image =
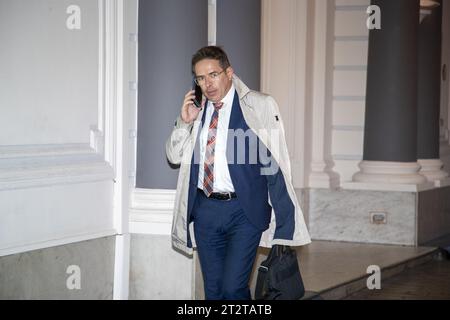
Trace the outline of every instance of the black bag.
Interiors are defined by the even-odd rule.
[[[298,264],[296,251],[288,246],[274,245],[271,249],[268,258],[262,262],[258,269],[258,274],[255,292],[255,300],[297,300],[303,297],[305,293],[303,281],[300,272]]]

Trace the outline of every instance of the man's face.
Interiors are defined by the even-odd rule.
[[[233,70],[230,66],[225,70],[222,69],[218,60],[210,59],[205,59],[198,62],[194,67],[195,72],[197,79],[201,79],[200,86],[204,94],[208,100],[214,103],[219,102],[223,99],[228,92],[232,84],[232,80]],[[214,74],[216,76],[214,79]]]

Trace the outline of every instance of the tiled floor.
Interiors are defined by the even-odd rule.
[[[364,289],[346,298],[346,300],[418,300],[450,300],[450,260],[444,260],[440,261],[432,260],[432,261],[408,270],[383,282],[380,290],[372,290]]]
[[[336,242],[320,241],[313,241],[310,245],[297,248],[300,267],[306,290],[323,293],[330,292],[334,293],[323,296],[327,299],[340,299],[357,290],[362,289],[365,285],[366,279],[371,275],[367,273],[367,268],[374,265],[380,267],[382,279],[384,270],[391,270],[386,272],[395,273],[394,267],[408,264],[419,258],[426,259],[431,259],[432,253],[436,251],[436,247],[412,247],[381,245]],[[258,258],[257,265],[268,255],[268,249],[261,249]],[[251,288],[254,288],[256,280],[256,272],[253,273],[251,284]]]

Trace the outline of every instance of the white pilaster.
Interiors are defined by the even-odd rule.
[[[217,39],[217,0],[208,0],[208,45],[212,46],[216,45]]]
[[[327,28],[333,28],[333,15],[331,14],[332,21],[328,22],[328,6],[334,10],[334,1],[330,4],[325,0],[312,1],[308,0],[286,0],[280,1],[262,0],[262,45],[261,68],[261,85],[262,91],[272,95],[278,102],[285,126],[286,138],[291,158],[293,182],[295,188],[306,188],[308,184],[323,187],[330,187],[333,174],[330,169],[332,165],[328,162],[321,166],[325,156],[330,158],[331,140],[331,131],[323,132],[327,128],[332,128],[324,123],[331,121],[331,115],[326,115],[326,107],[330,108],[329,99],[323,97],[329,92],[331,87],[326,85],[327,81],[331,81],[332,75],[329,70],[330,64],[330,54],[322,50],[330,50]],[[318,145],[318,149],[314,149],[313,167],[315,171],[311,176],[309,171],[311,156],[309,151]],[[313,48],[312,44],[318,41],[320,44]],[[316,121],[311,123],[313,115]],[[311,83],[314,76],[315,82]]]
[[[136,141],[137,113],[137,67],[138,45],[138,0],[103,0],[105,15],[105,50],[104,55],[105,63],[104,67],[105,79],[105,156],[107,161],[111,163],[115,171],[114,190],[114,225],[117,231],[114,279],[114,299],[128,299],[129,275],[129,257],[130,245],[129,230],[130,198],[135,185]]]
[[[312,140],[311,171],[309,175],[309,187],[316,188],[334,188],[339,186],[339,178],[337,174],[333,172],[334,163],[331,159],[331,137],[332,109],[331,111],[333,68],[332,53],[334,46],[334,21],[335,1],[318,0],[314,2],[314,37],[313,60],[313,68],[312,72],[313,76],[312,115]]]

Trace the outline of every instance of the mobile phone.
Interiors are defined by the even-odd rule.
[[[202,100],[202,96],[203,96],[201,88],[195,82],[193,78],[192,85],[192,90],[195,90],[195,97],[193,101],[194,105],[198,108],[200,109],[202,107],[201,104]]]

